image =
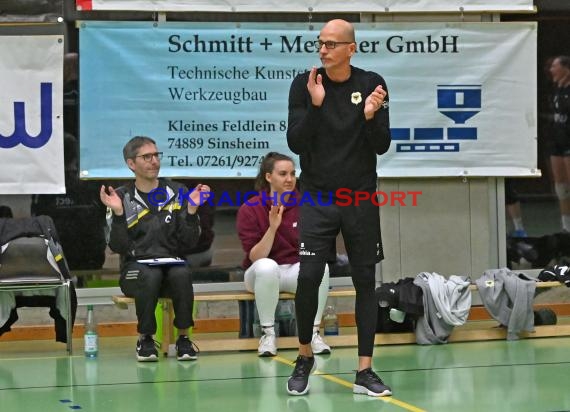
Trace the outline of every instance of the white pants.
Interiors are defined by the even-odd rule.
[[[254,262],[246,271],[244,277],[245,286],[247,290],[255,294],[256,304],[259,316],[261,326],[273,326],[275,322],[275,312],[278,302],[280,292],[296,293],[298,276],[300,263],[282,265],[278,265],[274,260],[267,258],[263,258]],[[319,288],[318,307],[314,322],[314,325],[320,325],[321,320],[328,296],[329,286],[329,270],[327,264],[321,284]]]

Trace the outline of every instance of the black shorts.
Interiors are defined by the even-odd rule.
[[[384,258],[381,239],[379,211],[379,206],[375,205],[370,201],[365,201],[356,206],[352,204],[347,206],[340,206],[335,204],[325,205],[306,203],[302,203],[300,207],[300,217],[299,221],[300,239],[299,252],[301,261],[314,260],[332,262],[336,261],[336,238],[339,232],[342,232],[343,237],[349,260],[354,265],[375,264]]]
[[[558,136],[554,136],[549,146],[549,151],[551,156],[556,156],[565,157],[570,156],[570,138],[564,135],[560,135]]]

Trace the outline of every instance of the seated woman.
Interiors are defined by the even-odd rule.
[[[264,158],[256,178],[255,187],[259,194],[249,199],[240,207],[237,217],[237,229],[245,254],[243,265],[246,270],[244,277],[246,289],[254,293],[260,321],[263,332],[258,349],[259,356],[275,356],[277,352],[274,326],[276,309],[280,292],[296,293],[299,269],[298,220],[299,215],[298,194],[295,188],[296,182],[294,161],[288,156],[271,151]],[[330,348],[319,335],[319,328],[328,295],[329,283],[328,265],[319,290],[318,310],[315,318],[311,345],[314,354],[330,353]]]

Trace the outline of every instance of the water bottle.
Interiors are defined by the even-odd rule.
[[[339,331],[338,318],[335,311],[334,306],[330,305],[326,307],[323,315],[324,329],[324,336],[333,335],[339,335]]]
[[[89,305],[87,308],[87,318],[85,324],[84,347],[85,356],[89,358],[93,358],[97,357],[98,353],[98,344],[97,325],[94,316],[93,310],[93,306]]]

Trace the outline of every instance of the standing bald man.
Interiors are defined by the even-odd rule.
[[[295,77],[290,88],[287,139],[289,147],[294,153],[299,154],[301,167],[300,184],[301,191],[316,199],[318,195],[326,197],[331,193],[334,199],[332,205],[313,205],[305,201],[300,208],[300,270],[295,301],[300,346],[295,368],[287,384],[287,392],[292,395],[303,395],[309,392],[309,375],[316,365],[311,348],[312,324],[317,309],[318,291],[326,263],[336,259],[336,237],[341,230],[352,269],[352,279],[356,291],[355,312],[358,335],[358,350],[359,360],[353,392],[373,396],[387,396],[392,394],[391,390],[371,368],[378,308],[375,296],[375,264],[383,259],[378,202],[367,200],[355,205],[354,192],[369,193],[369,200],[377,190],[376,156],[387,152],[391,141],[389,123],[387,84],[380,75],[354,67],[350,62],[357,48],[353,25],[343,20],[335,19],[325,24],[316,43],[323,66]],[[342,201],[335,195],[342,189]],[[351,202],[346,201],[345,195],[351,196]]]

